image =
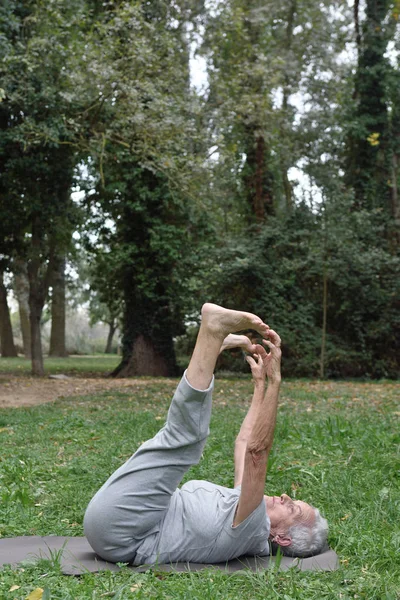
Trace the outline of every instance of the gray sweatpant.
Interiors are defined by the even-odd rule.
[[[174,394],[165,425],[154,437],[140,446],[133,456],[112,475],[95,495],[87,507],[84,519],[85,534],[91,546],[102,558],[115,562],[129,562],[133,560],[136,551],[146,537],[156,528],[167,513],[171,498],[189,467],[199,462],[209,431],[211,412],[213,380],[207,390],[197,390],[190,386],[185,373]]]

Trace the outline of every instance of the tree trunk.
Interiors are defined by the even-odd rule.
[[[254,129],[249,127],[247,132],[248,146],[246,161],[244,171],[244,179],[247,191],[248,202],[252,208],[252,215],[255,219],[257,223],[264,223],[267,214],[272,215],[274,211],[272,192],[272,175],[269,171],[266,158],[266,147],[264,138],[261,134],[254,138]]]
[[[385,24],[389,7],[389,0],[367,0],[365,4],[365,17],[360,31],[359,14],[359,2],[355,0],[354,13],[358,59],[354,90],[355,108],[352,118],[351,132],[347,141],[346,177],[348,184],[353,187],[355,194],[355,208],[371,210],[378,208],[388,211],[388,201],[390,197],[391,160],[387,94],[389,83],[390,71],[385,55],[389,39],[388,35],[389,29]]]
[[[66,337],[65,333],[66,325],[65,281],[65,257],[57,257],[54,262],[54,267],[52,275],[52,289],[51,316],[52,321],[51,326],[51,330],[49,356],[64,357],[68,356],[66,349]]]
[[[0,348],[2,357],[17,357],[17,352],[14,344],[12,328],[8,304],[7,301],[7,291],[4,284],[3,277],[3,272],[0,272],[0,340],[1,344]]]
[[[288,103],[292,88],[292,81],[289,74],[285,71],[284,78],[282,108],[283,118],[280,127],[283,140],[290,140],[290,134],[292,133],[291,124],[291,120],[288,114]],[[286,60],[289,65],[297,60],[292,50],[293,36],[293,32],[295,25],[295,19],[297,12],[297,0],[291,0],[289,7],[289,12],[287,20],[286,33]],[[285,199],[285,208],[288,212],[293,206],[293,192],[291,184],[288,177],[288,172],[290,164],[287,158],[287,148],[281,155],[282,182]]]
[[[121,363],[121,369],[117,372],[118,377],[127,377],[139,375],[156,376],[167,376],[171,375],[168,365],[167,359],[162,356],[157,352],[155,347],[151,340],[141,334],[134,340],[131,356],[126,364]]]
[[[322,335],[321,345],[320,366],[320,379],[324,378],[325,374],[325,361],[326,339],[327,312],[327,272],[326,265],[324,265],[323,282],[323,312]]]
[[[282,180],[285,199],[285,207],[286,211],[291,211],[293,208],[293,191],[292,186],[288,177],[288,168],[284,161],[282,167]]]
[[[14,289],[17,299],[19,307],[20,324],[23,341],[25,359],[31,357],[31,337],[29,313],[29,283],[26,265],[24,261],[19,260],[15,262],[14,285]]]
[[[263,222],[265,217],[265,211],[263,189],[263,180],[265,153],[265,142],[263,136],[258,136],[256,144],[256,156],[255,185],[254,208],[254,213],[257,221]]]
[[[268,163],[269,153],[264,134],[265,124],[263,115],[257,109],[253,114],[241,115],[245,122],[243,140],[245,144],[246,161],[243,171],[243,178],[247,191],[248,202],[252,209],[252,220],[261,226],[267,216],[274,214],[274,175]],[[256,2],[244,3],[243,20],[243,26],[254,50],[247,60],[254,65],[258,60],[259,45],[265,34],[263,20],[253,19],[254,10],[263,9],[265,3],[260,0]],[[251,69],[244,75],[243,84],[254,97],[263,97],[263,77],[256,74],[255,70]]]
[[[29,301],[30,318],[31,344],[32,375],[39,376],[44,376],[44,367],[42,347],[41,336],[41,319],[44,303],[44,299],[41,288],[41,283],[38,279],[38,270],[37,270],[29,265],[29,280],[30,284]]]
[[[396,255],[400,246],[400,196],[399,192],[400,182],[400,95],[400,73],[398,73],[396,78],[393,92],[391,122],[391,128],[390,128],[392,148],[391,181],[391,220],[389,228],[389,237],[392,254]]]
[[[44,367],[41,337],[41,320],[43,308],[48,293],[50,280],[54,261],[54,248],[50,248],[48,264],[43,273],[41,273],[42,263],[42,251],[41,247],[42,237],[40,217],[36,214],[32,220],[32,229],[31,246],[32,256],[28,264],[29,292],[29,301],[31,332],[31,350],[32,374],[36,376],[44,376]]]
[[[111,354],[112,352],[112,343],[115,332],[117,328],[115,321],[116,320],[112,320],[112,321],[108,323],[109,327],[109,329],[105,351],[106,354]]]
[[[42,347],[41,336],[41,324],[42,306],[40,306],[40,301],[32,299],[30,301],[30,313],[31,335],[31,348],[32,370],[32,374],[36,376],[45,376]]]
[[[360,53],[361,43],[361,37],[359,21],[359,0],[354,0],[354,5],[353,9],[354,13],[354,19],[356,38],[356,42],[358,53]]]
[[[393,154],[392,161],[392,183],[391,206],[391,215],[392,217],[390,231],[390,241],[393,254],[397,253],[400,243],[400,205],[398,187],[398,174],[399,168],[398,164],[399,162],[397,154]]]
[[[110,375],[117,377],[128,377],[141,375],[154,376],[177,376],[177,369],[172,335],[168,330],[167,318],[165,322],[165,331],[160,331],[157,326],[164,322],[156,317],[158,312],[153,306],[153,312],[150,307],[145,320],[133,312],[126,311],[130,318],[129,323],[125,325],[122,343],[122,361]],[[150,321],[148,316],[151,311],[155,323]],[[147,332],[144,331],[147,323]]]
[[[120,265],[120,270],[123,274],[119,283],[123,290],[122,361],[114,371],[113,376],[147,375],[174,376],[178,373],[173,341],[173,337],[182,332],[180,320],[177,316],[175,292],[171,282],[174,268],[172,256],[168,261],[161,257],[162,249],[155,250],[152,246],[150,213],[137,208],[142,189],[146,189],[153,200],[146,210],[151,210],[152,218],[158,215],[165,221],[171,221],[171,227],[182,227],[184,217],[163,206],[165,192],[169,194],[163,179],[144,169],[138,173],[131,191],[132,196],[127,197],[122,208],[121,218],[117,220],[117,236],[126,248],[132,247],[132,254],[125,252],[127,258]],[[145,268],[147,285],[143,285],[143,268]],[[139,198],[132,202],[138,192]]]
[[[160,376],[173,376],[177,374],[177,370],[173,339],[173,333],[174,327],[165,288],[161,282],[158,283],[155,296],[151,299],[141,293],[135,285],[135,273],[126,268],[124,283],[124,311],[122,349],[122,361],[113,372],[111,376],[124,377],[141,375]]]

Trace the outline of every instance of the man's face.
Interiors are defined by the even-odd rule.
[[[278,534],[283,535],[288,534],[289,528],[295,525],[299,525],[312,526],[315,519],[315,513],[313,508],[305,502],[298,500],[293,500],[285,493],[280,496],[265,496],[266,508],[271,524],[271,534],[273,537]]]

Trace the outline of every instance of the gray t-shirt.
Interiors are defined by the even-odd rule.
[[[240,493],[240,487],[233,489],[213,484],[207,481],[194,480],[188,482],[173,493],[168,511],[162,521],[152,529],[137,549],[134,565],[185,561],[205,563],[224,562],[245,554],[252,555],[269,555],[269,540],[270,522],[263,499],[260,504],[247,519],[236,527],[232,527],[234,516]]]

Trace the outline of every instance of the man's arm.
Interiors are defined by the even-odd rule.
[[[257,417],[257,410],[264,397],[266,389],[266,381],[265,376],[254,380],[254,390],[251,404],[242,424],[237,437],[235,441],[234,456],[235,471],[234,482],[235,487],[241,485],[243,477],[246,450],[248,441]]]
[[[261,346],[257,347],[258,353],[254,358],[248,357],[248,361],[251,367],[255,386],[252,405],[239,433],[241,440],[242,447],[235,448],[235,457],[238,461],[234,468],[238,470],[238,479],[242,483],[241,493],[233,525],[237,526],[249,516],[257,507],[263,499],[268,457],[272,446],[275,427],[278,401],[281,378],[280,367],[281,353],[280,346],[281,342],[279,336],[274,331],[270,330],[270,341],[265,340],[264,343],[271,349],[268,355]],[[244,451],[243,474],[240,479],[240,461],[242,456],[243,444],[247,437],[247,443]],[[268,385],[266,393],[264,393],[266,375],[268,379]]]

